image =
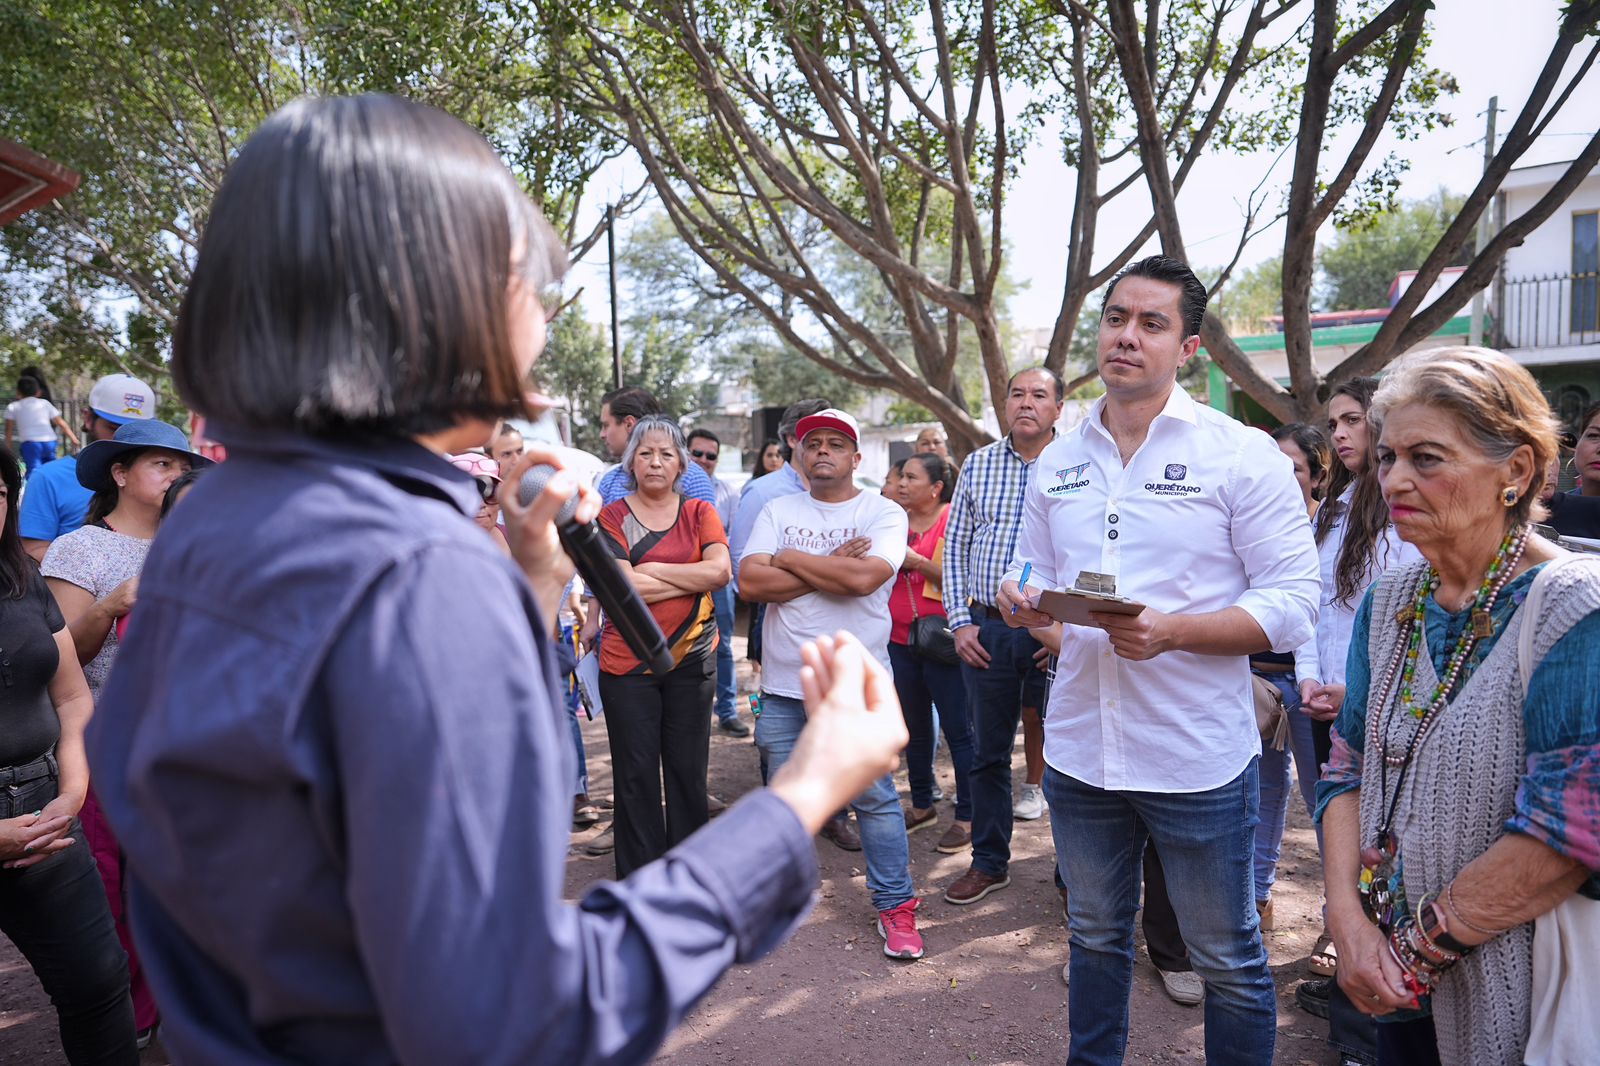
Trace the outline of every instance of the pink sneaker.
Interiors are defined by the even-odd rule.
[[[877,928],[884,941],[883,954],[889,958],[920,959],[924,953],[923,941],[916,928],[915,913],[920,901],[914,897],[899,906],[879,912]]]

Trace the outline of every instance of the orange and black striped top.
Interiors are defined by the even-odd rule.
[[[713,506],[701,500],[680,496],[677,517],[670,527],[662,530],[649,529],[635,514],[624,497],[606,506],[598,517],[614,557],[636,567],[644,562],[691,563],[703,561],[705,549],[716,544],[727,545],[726,533]],[[666,638],[675,664],[714,653],[718,639],[713,602],[709,592],[664,599],[648,605]],[[611,675],[648,674],[648,669],[634,655],[608,619],[600,640],[600,669]]]

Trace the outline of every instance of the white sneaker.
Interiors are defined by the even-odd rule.
[[[1197,1005],[1204,999],[1204,983],[1199,974],[1192,971],[1178,972],[1169,972],[1157,968],[1167,994],[1175,1003],[1188,1006]]]
[[[1013,806],[1013,813],[1015,818],[1028,821],[1040,819],[1045,812],[1046,806],[1041,786],[1023,784],[1020,797]]]

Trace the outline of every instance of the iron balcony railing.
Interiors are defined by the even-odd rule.
[[[1496,288],[1498,346],[1504,348],[1551,348],[1600,343],[1600,273],[1591,272],[1503,280]]]

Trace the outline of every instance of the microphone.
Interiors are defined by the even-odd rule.
[[[575,564],[578,572],[634,655],[657,676],[673,669],[674,663],[664,634],[637,591],[629,582],[606,546],[603,533],[595,522],[579,523],[573,518],[580,497],[575,491],[555,517],[555,525],[563,548]],[[526,507],[540,494],[557,471],[549,464],[537,464],[525,473],[518,486],[518,501]]]

